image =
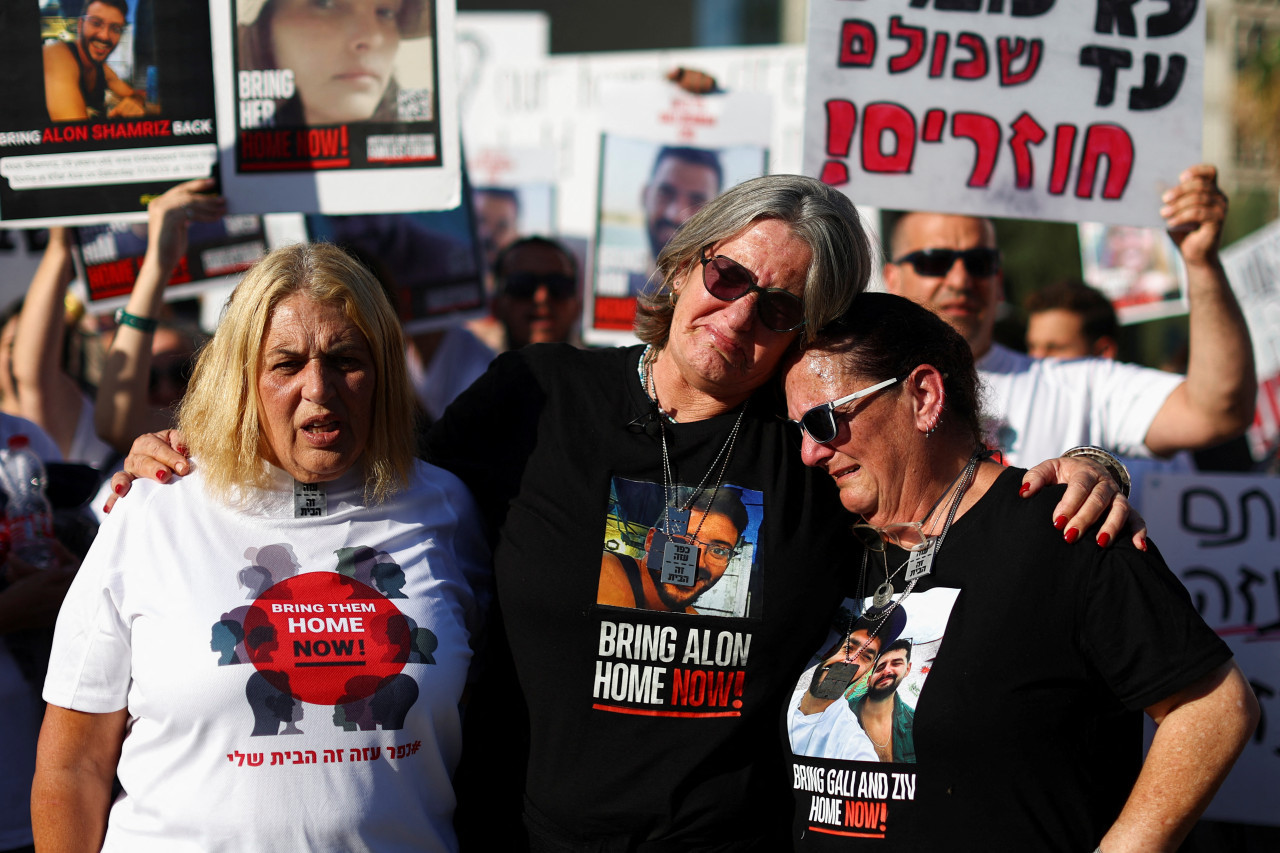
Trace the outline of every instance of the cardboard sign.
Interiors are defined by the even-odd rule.
[[[1205,11],[1202,2],[1056,3],[1052,0],[920,0],[906,4],[889,0],[811,0],[809,19],[804,171],[848,192],[859,204],[993,216],[1157,226],[1160,192],[1175,184],[1180,171],[1200,161]]]
[[[1201,616],[1227,642],[1260,701],[1264,720],[1274,720],[1280,712],[1280,574],[1275,557],[1280,550],[1280,478],[1252,475],[1183,475],[1147,477],[1145,511],[1154,541],[1176,575],[1184,582]],[[1280,825],[1274,794],[1280,784],[1280,763],[1276,760],[1280,731],[1274,726],[1260,726],[1206,812],[1204,818],[1256,824]]]
[[[1261,460],[1280,448],[1280,222],[1274,222],[1235,244],[1222,252],[1222,260],[1232,287],[1248,325],[1253,346],[1259,388],[1255,421],[1247,433],[1254,459]]]

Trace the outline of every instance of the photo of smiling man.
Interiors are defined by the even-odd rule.
[[[662,485],[615,479],[597,592],[596,604],[662,612],[731,616],[751,616],[760,604],[758,590],[752,590],[755,576],[754,555],[762,512],[759,493],[726,484],[696,491],[684,486],[672,486],[675,506],[664,510]]]
[[[142,117],[150,113],[144,92],[128,84],[107,62],[129,30],[129,0],[93,0],[84,6],[82,15],[71,20],[47,13],[61,11],[56,4],[42,7],[42,15],[49,32],[42,50],[47,108],[50,119],[55,122],[81,121],[89,119]],[[56,35],[51,30],[61,30]]]

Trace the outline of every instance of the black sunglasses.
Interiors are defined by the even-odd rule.
[[[576,282],[572,276],[557,273],[541,274],[516,272],[506,276],[504,280],[504,293],[513,298],[532,299],[540,286],[546,286],[550,298],[560,300],[572,297],[576,291]]]
[[[965,268],[969,274],[978,277],[991,276],[1001,269],[1001,257],[999,251],[993,248],[972,248],[967,250],[939,249],[925,249],[912,252],[897,259],[894,263],[903,264],[910,264],[918,274],[930,277],[941,277],[946,275],[953,266],[957,258],[962,260]]]
[[[744,297],[754,291],[760,294],[756,307],[757,313],[762,323],[771,330],[779,332],[790,332],[805,325],[803,302],[796,295],[779,288],[762,288],[756,282],[755,276],[738,262],[723,256],[707,257],[706,252],[711,247],[706,247],[700,260],[702,265],[704,286],[711,295],[723,301],[732,302]]]
[[[838,433],[838,426],[833,411],[838,407],[878,392],[900,381],[902,378],[892,378],[837,399],[812,407],[805,412],[798,421],[790,421],[798,426],[817,444],[826,444],[834,440]]]

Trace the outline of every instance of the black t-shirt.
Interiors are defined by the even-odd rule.
[[[520,774],[525,758],[515,722],[523,693],[529,716],[527,799],[532,813],[569,836],[622,835],[665,842],[690,850],[785,838],[791,807],[775,720],[795,673],[822,636],[856,566],[850,524],[826,475],[804,466],[768,389],[746,403],[722,481],[714,463],[730,437],[739,411],[688,424],[659,424],[636,373],[641,347],[588,352],[547,344],[504,355],[452,405],[428,438],[429,459],[461,477],[471,488],[495,534],[495,579],[516,676],[490,664],[473,703],[488,722],[464,741],[464,760],[490,785]],[[695,487],[707,474],[707,494],[719,485],[712,512],[737,513],[741,536],[733,548],[700,545],[700,567],[733,552],[723,576],[694,603],[696,615],[600,604],[602,561],[621,554],[632,568],[642,560],[663,506],[663,434],[675,483]],[[460,810],[486,789],[470,790],[459,790]],[[686,533],[708,540],[712,527],[694,524]],[[502,712],[510,708],[511,726],[503,729]]]
[[[952,528],[928,575],[900,605],[907,615],[899,637],[912,640],[910,670],[889,693],[915,710],[910,725],[915,762],[878,763],[870,741],[850,709],[867,705],[867,684],[855,682],[816,720],[797,711],[801,689],[809,684],[811,669],[798,681],[786,713],[787,737],[794,750],[791,779],[797,802],[794,833],[798,849],[891,851],[946,850],[1092,850],[1118,815],[1141,765],[1141,710],[1183,689],[1230,658],[1229,649],[1198,616],[1187,593],[1154,550],[1144,554],[1122,540],[1103,550],[1087,543],[1068,546],[1046,521],[1062,491],[1059,486],[1025,501],[1017,496],[1022,471],[1010,468]],[[829,649],[864,604],[849,600],[823,649]],[[869,590],[884,579],[883,569],[873,554],[866,569]],[[891,572],[906,556],[892,548],[886,558]],[[871,670],[872,686],[882,671]]]

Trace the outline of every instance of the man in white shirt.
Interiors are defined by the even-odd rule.
[[[989,440],[1004,451],[1005,462],[1018,465],[1059,454],[1073,445],[1094,444],[1126,457],[1168,456],[1178,451],[1215,445],[1241,434],[1253,419],[1257,380],[1248,331],[1217,254],[1228,201],[1216,184],[1216,168],[1200,164],[1183,172],[1177,186],[1163,194],[1161,213],[1186,265],[1190,312],[1190,357],[1186,377],[1103,359],[1037,360],[992,342],[997,308],[1003,296],[1003,279],[994,226],[989,220],[966,216],[925,213],[907,213],[896,223],[891,240],[892,262],[885,265],[886,289],[931,308],[965,336],[971,346],[986,390]]]

